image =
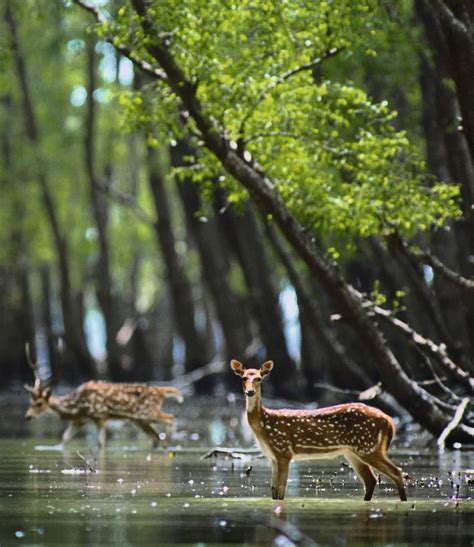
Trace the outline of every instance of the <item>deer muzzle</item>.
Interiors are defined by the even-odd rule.
[[[34,413],[33,413],[32,409],[28,409],[26,413],[25,414],[25,418],[26,420],[30,420],[34,417]]]

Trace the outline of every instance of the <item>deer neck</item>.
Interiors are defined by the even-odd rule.
[[[74,412],[74,408],[73,405],[69,405],[69,399],[67,395],[63,396],[57,396],[51,395],[49,399],[49,408],[60,416],[64,418],[69,418],[73,417],[78,412]]]
[[[264,410],[262,404],[261,396],[261,392],[257,391],[253,397],[246,397],[246,408],[248,421],[250,425],[253,429],[260,424],[261,420],[261,416]]]

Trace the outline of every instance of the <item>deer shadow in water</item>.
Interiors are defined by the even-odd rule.
[[[395,433],[395,426],[392,419],[380,410],[361,403],[351,403],[313,410],[278,410],[268,409],[263,406],[261,398],[261,382],[269,374],[273,367],[273,361],[264,362],[260,369],[246,369],[239,361],[231,360],[231,367],[235,374],[241,377],[246,400],[247,418],[259,446],[272,465],[272,499],[284,499],[289,471],[289,465],[292,461],[325,458],[333,458],[343,454],[365,486],[365,501],[371,501],[377,480],[373,468],[387,476],[396,484],[400,498],[403,502],[407,499],[401,470],[388,459],[386,452]]]
[[[35,376],[34,386],[24,386],[31,394],[31,403],[25,415],[25,419],[31,419],[48,410],[52,411],[70,423],[64,432],[62,438],[62,444],[66,443],[73,438],[82,426],[89,422],[93,422],[98,430],[98,442],[100,448],[104,448],[106,443],[106,422],[112,419],[129,420],[136,425],[151,438],[154,447],[158,446],[160,439],[158,434],[151,424],[156,423],[166,423],[169,434],[174,428],[174,416],[161,411],[162,405],[166,398],[171,397],[183,403],[183,396],[177,388],[171,387],[150,386],[145,384],[123,383],[116,383],[97,381],[90,381],[83,384],[69,394],[62,396],[53,395],[51,390],[53,385],[57,383],[59,375],[58,371],[42,382],[39,375],[38,363],[31,358],[30,349],[27,343],[26,350],[27,358]],[[62,346],[59,353],[62,354]]]

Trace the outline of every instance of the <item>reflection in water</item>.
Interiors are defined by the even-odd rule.
[[[148,439],[126,425],[113,430],[107,451],[97,452],[95,438],[82,437],[67,445],[64,451],[37,449],[56,445],[62,425],[55,417],[38,420],[34,427],[19,420],[3,420],[0,428],[9,428],[0,444],[0,545],[122,545],[211,544],[310,545],[415,544],[462,545],[471,542],[474,509],[471,501],[474,458],[473,452],[459,451],[442,453],[395,451],[393,457],[407,475],[408,504],[397,501],[391,484],[382,479],[373,502],[363,503],[361,485],[351,469],[337,460],[299,463],[292,466],[286,501],[270,500],[270,469],[266,460],[200,459],[213,445],[249,447],[243,440],[239,421],[241,405],[216,404],[212,407],[184,408],[179,416],[177,433],[158,451],[150,452]]]

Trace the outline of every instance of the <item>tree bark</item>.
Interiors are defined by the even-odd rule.
[[[316,339],[329,350],[329,360],[331,364],[327,372],[331,376],[327,379],[334,380],[339,387],[349,387],[362,390],[366,389],[373,384],[357,363],[351,358],[330,327],[325,324],[317,302],[311,289],[296,266],[294,259],[282,243],[272,223],[265,223],[267,236],[280,260],[285,267],[290,281],[296,291],[300,313],[300,322],[302,326],[302,344],[306,352],[310,352],[314,345],[308,340]],[[314,365],[311,367],[303,362],[305,373],[311,385],[321,380],[321,369],[318,376],[318,369]],[[311,356],[305,355],[305,359]],[[318,359],[318,354],[314,357]]]
[[[177,181],[177,185],[183,206],[189,231],[194,239],[200,255],[203,279],[208,289],[215,307],[217,317],[222,328],[225,341],[226,352],[225,356],[229,361],[233,359],[246,360],[246,350],[251,344],[252,338],[243,300],[231,290],[228,279],[229,271],[229,264],[225,247],[220,237],[215,219],[210,214],[204,223],[195,214],[203,208],[198,189],[194,183],[187,180],[183,181]]]
[[[185,368],[188,373],[208,362],[208,354],[203,337],[198,331],[195,324],[195,306],[191,286],[181,259],[176,250],[175,243],[176,241],[172,225],[169,200],[165,181],[162,177],[155,153],[151,148],[147,150],[148,179],[157,215],[157,220],[155,226],[156,233],[164,261],[168,283],[172,299],[174,321],[178,331],[185,345]]]
[[[254,317],[258,325],[261,338],[265,347],[268,359],[274,360],[277,365],[274,370],[274,376],[269,379],[277,392],[283,388],[287,391],[298,392],[297,370],[294,362],[288,352],[283,327],[283,321],[279,301],[279,294],[274,282],[272,271],[269,266],[267,254],[259,233],[260,228],[250,207],[247,205],[240,214],[225,205],[225,196],[218,190],[217,195],[217,211],[222,211],[217,217],[230,247],[239,261],[248,289]],[[288,386],[295,386],[289,391]]]

